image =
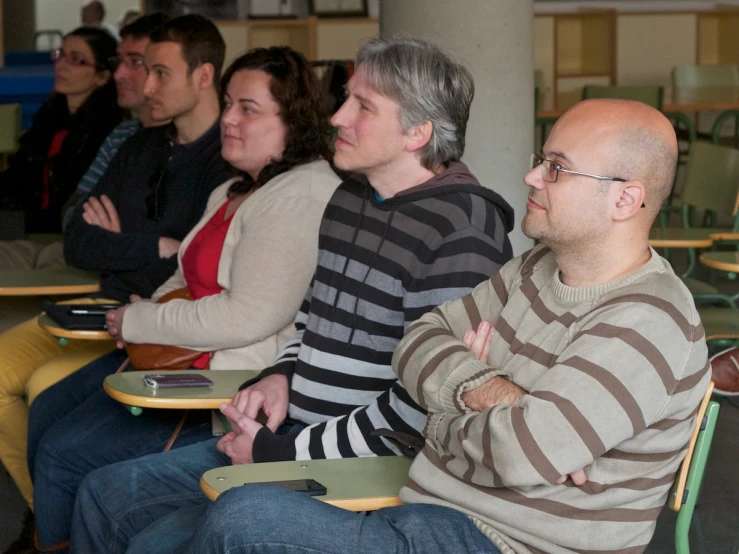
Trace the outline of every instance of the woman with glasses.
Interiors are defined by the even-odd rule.
[[[81,27],[66,35],[61,48],[51,54],[54,61],[54,91],[35,115],[30,129],[20,137],[18,152],[9,159],[9,168],[0,175],[0,197],[4,208],[15,208],[25,211],[25,233],[61,233],[62,209],[92,161],[104,139],[122,119],[124,113],[117,105],[116,90],[109,59],[115,56],[117,43],[108,33],[100,29]],[[16,267],[36,267],[36,252],[31,244],[25,244],[15,249],[18,256],[26,255],[27,260],[18,260]],[[7,269],[4,262],[0,260],[0,269]]]

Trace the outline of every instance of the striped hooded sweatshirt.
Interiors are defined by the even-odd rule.
[[[264,370],[258,378],[275,373],[287,375],[291,384],[288,418],[308,426],[297,435],[275,435],[265,426],[255,437],[253,452],[255,461],[333,458],[400,454],[403,450],[396,445],[398,437],[419,439],[426,413],[412,400],[390,367],[393,352],[408,325],[439,304],[463,296],[491,275],[513,256],[507,234],[513,226],[513,209],[497,194],[481,185],[462,162],[453,162],[445,172],[426,182],[382,202],[363,176],[346,179],[331,198],[321,221],[317,267],[308,291],[295,320],[296,332],[281,349],[274,365]]]
[[[509,263],[465,298],[445,304],[412,325],[395,353],[393,365],[411,397],[430,413],[423,433],[427,443],[411,467],[409,480],[399,496],[403,502],[436,504],[454,508],[470,516],[481,531],[504,553],[641,553],[647,546],[694,427],[696,409],[707,388],[710,376],[704,332],[691,296],[667,262],[650,249],[651,259],[639,268],[616,280],[598,286],[570,287],[562,283],[554,255],[547,247],[539,246]],[[478,412],[469,410],[460,396],[495,376],[504,376],[528,392],[515,407],[500,405]],[[496,326],[487,363],[476,360],[459,339],[484,318]],[[556,479],[586,467],[587,483],[578,487],[569,480],[557,486]]]

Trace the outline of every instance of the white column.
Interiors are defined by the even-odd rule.
[[[404,34],[432,41],[469,69],[474,77],[476,90],[467,130],[466,151],[463,159],[482,184],[501,194],[515,210],[516,226],[510,236],[515,254],[521,254],[534,244],[520,232],[520,221],[525,212],[527,188],[521,180],[527,170],[534,136],[533,0],[381,0],[380,29],[383,36]]]

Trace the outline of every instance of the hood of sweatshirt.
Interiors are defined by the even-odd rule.
[[[481,185],[463,161],[451,162],[447,170],[423,183],[403,191],[391,198],[386,199],[381,202],[381,206],[386,209],[395,209],[400,205],[417,201],[425,198],[438,196],[449,193],[467,192],[481,197],[494,204],[502,219],[507,233],[513,230],[514,224],[514,209],[499,194],[488,188]],[[362,175],[352,175],[353,179],[366,183],[371,186],[367,178]],[[370,198],[371,201],[376,202],[375,198]]]

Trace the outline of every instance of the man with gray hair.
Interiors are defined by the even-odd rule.
[[[356,173],[344,181],[329,202],[321,222],[317,270],[295,321],[296,332],[283,346],[274,364],[243,386],[231,403],[220,406],[234,431],[218,439],[100,469],[88,475],[77,493],[71,547],[76,551],[181,552],[208,503],[199,490],[198,477],[207,470],[229,464],[311,459],[399,455],[419,447],[426,415],[400,383],[390,367],[393,353],[408,326],[440,303],[459,298],[494,273],[513,255],[507,236],[513,221],[512,208],[492,190],[483,187],[460,160],[464,151],[465,131],[475,87],[469,72],[426,41],[407,39],[371,39],[358,52],[357,69],[347,85],[348,99],[331,119],[338,132],[334,162],[339,169]],[[268,418],[266,426],[255,421],[260,408]]]

